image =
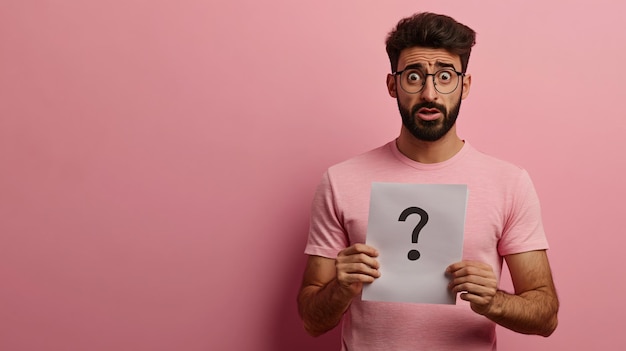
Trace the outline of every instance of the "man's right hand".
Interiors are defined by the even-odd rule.
[[[370,283],[380,276],[377,249],[364,244],[355,244],[339,252],[335,259],[318,256],[309,256],[303,277],[303,281],[298,297],[299,312],[303,320],[305,328],[309,334],[316,336],[320,335],[335,327],[340,321],[342,316],[349,307],[354,297],[360,294],[364,283]]]
[[[338,253],[336,260],[337,279],[341,288],[353,296],[360,294],[364,283],[371,283],[380,276],[378,259],[378,251],[373,247],[359,243],[346,248]]]

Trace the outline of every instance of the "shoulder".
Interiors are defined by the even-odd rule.
[[[329,167],[328,172],[331,177],[354,176],[364,172],[369,172],[377,168],[386,167],[389,163],[393,163],[395,159],[390,147],[392,142],[386,144],[358,155]]]
[[[324,189],[329,190],[337,196],[340,194],[356,194],[369,193],[369,189],[371,182],[385,177],[390,172],[397,173],[399,163],[393,154],[390,147],[391,142],[358,155],[329,167],[324,174],[320,186]]]
[[[508,161],[492,156],[473,148],[471,148],[463,161],[462,169],[456,170],[464,173],[469,185],[470,183],[479,193],[502,197],[506,199],[510,199],[529,192],[534,188],[532,181],[528,173],[523,167]]]
[[[505,176],[517,178],[526,174],[527,174],[526,170],[520,166],[511,162],[501,159],[485,153],[469,145],[468,144],[469,149],[468,152],[468,156],[466,160],[468,164],[467,166],[479,169],[483,173],[492,175],[495,177],[500,177]]]

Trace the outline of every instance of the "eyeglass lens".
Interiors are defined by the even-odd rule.
[[[429,76],[433,76],[434,87],[439,93],[446,94],[452,93],[457,88],[459,80],[459,75],[454,70],[446,69],[439,70],[433,74],[427,74],[418,69],[409,69],[402,72],[401,77],[401,87],[408,93],[418,93],[423,89]]]

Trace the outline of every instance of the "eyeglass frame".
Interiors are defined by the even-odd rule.
[[[403,91],[404,91],[408,94],[417,94],[423,91],[425,86],[427,83],[427,77],[432,76],[433,87],[438,93],[446,95],[455,92],[458,87],[459,83],[462,79],[459,80],[453,90],[447,93],[442,93],[437,89],[437,85],[435,81],[435,77],[439,72],[444,71],[450,71],[456,73],[458,77],[465,77],[465,72],[460,72],[455,69],[451,67],[446,67],[438,70],[433,73],[424,73],[424,82],[419,90],[415,92],[408,92],[403,86],[400,80],[400,85]],[[403,72],[413,69],[417,70],[417,68],[410,65],[401,70],[391,73],[395,77],[401,76]]]

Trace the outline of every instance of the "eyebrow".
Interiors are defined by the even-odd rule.
[[[438,61],[435,62],[435,67],[440,68],[451,68],[455,70],[457,70],[456,69],[452,63],[449,63]],[[412,69],[424,69],[424,65],[420,63],[414,63],[416,64],[411,64],[405,67],[403,70]]]

